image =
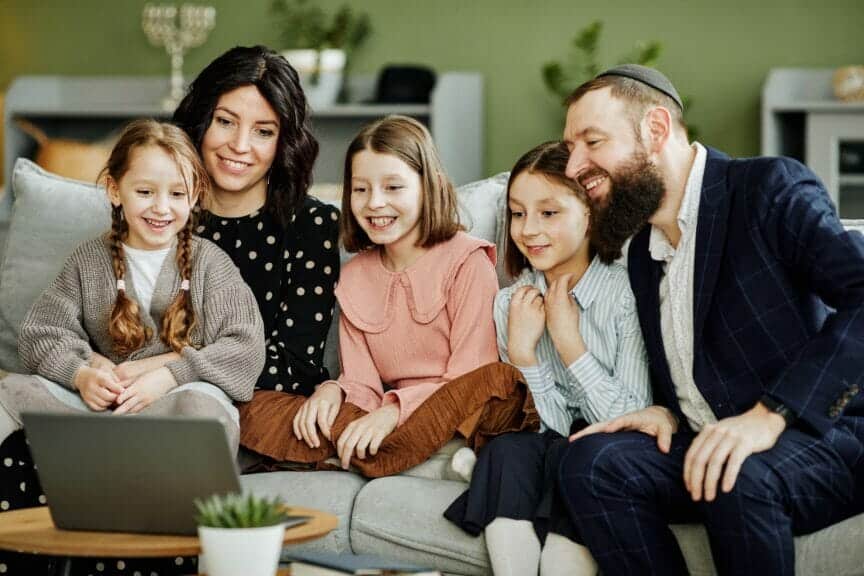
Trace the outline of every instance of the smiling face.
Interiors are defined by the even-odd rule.
[[[613,181],[620,170],[632,162],[635,156],[647,153],[637,133],[639,125],[634,126],[631,111],[627,109],[625,101],[611,95],[611,88],[607,87],[589,92],[569,106],[564,133],[564,140],[570,153],[566,172],[567,176],[579,182],[586,191],[593,204],[598,207],[606,206],[613,189]]]
[[[364,149],[354,155],[352,160],[350,190],[350,204],[352,213],[362,229],[373,243],[384,246],[387,251],[407,253],[415,249],[420,251],[416,244],[419,238],[419,224],[422,208],[423,189],[420,175],[407,164],[396,156]]]
[[[213,183],[213,194],[217,201],[227,195],[249,195],[245,203],[259,208],[266,201],[267,174],[276,156],[280,126],[277,114],[255,86],[248,85],[230,91],[220,97],[214,110],[211,123],[205,134],[201,144],[201,157]]]
[[[518,175],[509,187],[508,204],[510,215],[510,235],[513,242],[534,269],[544,272],[549,282],[568,272],[577,272],[586,266],[589,258],[589,242],[587,236],[590,218],[589,208],[570,188],[543,175],[526,171]]]
[[[135,148],[130,154],[126,172],[116,181],[110,177],[108,181],[109,199],[114,206],[122,206],[123,215],[128,225],[128,235],[124,243],[133,248],[145,250],[157,250],[169,247],[178,233],[187,224],[191,208],[197,199],[189,195],[186,187],[191,175],[184,175],[174,158],[159,146],[148,145]]]
[[[661,175],[649,156],[649,151],[638,134],[642,125],[634,122],[633,117],[624,100],[611,95],[611,89],[607,87],[588,92],[569,106],[563,138],[570,153],[566,171],[566,175],[583,186],[591,200],[595,223],[592,238],[601,258],[607,262],[619,257],[624,242],[643,227],[661,206],[665,193],[665,186]]]

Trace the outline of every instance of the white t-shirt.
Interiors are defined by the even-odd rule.
[[[127,274],[134,284],[135,297],[142,312],[149,314],[152,297],[158,276],[170,248],[159,250],[147,250],[135,249],[123,244],[127,262]]]

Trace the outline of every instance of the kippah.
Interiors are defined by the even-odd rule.
[[[596,78],[607,76],[617,76],[629,78],[635,80],[651,87],[659,91],[673,99],[682,111],[684,107],[682,100],[677,91],[669,79],[656,69],[636,64],[623,64],[609,69],[598,74]]]

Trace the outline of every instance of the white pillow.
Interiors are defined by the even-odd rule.
[[[32,304],[60,271],[67,257],[79,244],[104,232],[110,227],[110,206],[104,190],[94,185],[61,177],[45,171],[27,159],[19,158],[14,165],[12,177],[13,208],[0,275],[0,368],[14,372],[24,372],[18,358],[17,338],[20,325]]]
[[[506,187],[509,176],[509,172],[503,172],[489,178],[460,186],[456,190],[459,206],[460,219],[467,232],[476,237],[495,243],[497,247],[498,259],[496,269],[500,286],[505,286],[511,283],[505,271],[504,264],[504,250],[507,239],[507,233],[505,229],[506,211]]]

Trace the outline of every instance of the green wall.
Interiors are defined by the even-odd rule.
[[[709,2],[702,0],[611,0],[590,2],[573,0],[353,0],[350,4],[371,14],[374,33],[354,56],[354,71],[375,71],[384,63],[424,63],[440,70],[479,70],[486,78],[487,171],[507,170],[517,156],[539,141],[560,136],[563,115],[555,100],[544,90],[539,71],[545,60],[566,58],[574,32],[597,18],[607,24],[601,49],[609,64],[640,41],[661,40],[665,49],[659,64],[683,94],[693,97],[694,106],[687,119],[701,128],[701,140],[736,155],[751,155],[759,152],[759,112],[761,85],[771,67],[832,67],[849,64],[864,64],[864,0],[732,0]],[[0,0],[0,90],[20,74],[159,74],[167,71],[167,58],[162,50],[149,46],[139,26],[139,16],[144,0]],[[236,44],[264,43],[276,46],[278,35],[268,12],[269,0],[211,0],[218,10],[216,28],[205,45],[192,51],[186,62],[187,75],[196,72],[220,52]],[[322,5],[337,6],[342,0],[318,0]]]

